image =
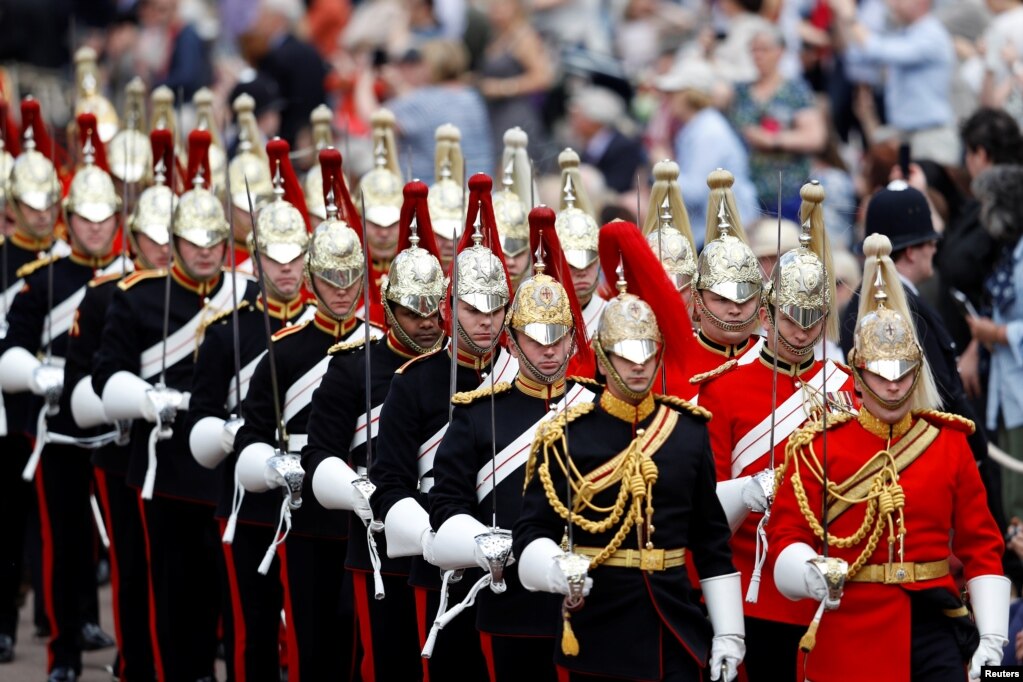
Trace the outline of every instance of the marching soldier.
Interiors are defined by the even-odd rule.
[[[125,87],[125,124],[107,144],[107,153],[110,173],[121,196],[130,199],[130,204],[124,208],[128,215],[133,214],[135,197],[124,191],[125,186],[136,188],[142,183],[152,182],[153,160],[151,154],[151,143],[145,132],[145,86],[141,78],[135,77]]]
[[[439,448],[434,470],[437,483],[430,492],[431,525],[438,530],[425,556],[444,570],[479,567],[492,571],[487,546],[503,533],[507,552],[511,545],[510,531],[519,517],[526,460],[536,431],[553,415],[596,397],[590,386],[565,377],[576,346],[575,329],[582,323],[578,300],[559,283],[562,278],[571,285],[571,276],[557,240],[554,211],[539,206],[529,216],[533,244],[538,245],[534,275],[521,283],[507,317],[509,350],[518,360],[518,373],[510,383],[486,384],[478,390],[455,394],[452,423]],[[492,680],[557,680],[553,659],[559,602],[553,595],[528,593],[521,587],[514,564],[492,574],[493,581],[502,578],[506,591],[482,590],[478,596],[477,625]],[[557,277],[546,274],[548,267]]]
[[[245,496],[236,479],[232,440],[240,424],[239,401],[245,399],[256,366],[266,352],[264,313],[269,320],[272,333],[296,323],[306,308],[301,293],[305,256],[309,240],[301,192],[296,180],[286,185],[284,178],[293,178],[287,143],[277,138],[267,145],[270,172],[274,173],[276,200],[261,210],[257,219],[258,239],[249,234],[249,249],[259,251],[266,289],[265,299],[254,285],[234,293],[234,309],[223,313],[206,328],[194,369],[188,418],[190,450],[198,463],[209,469],[220,468],[220,491],[215,515],[225,542],[221,544],[226,660],[230,678],[243,681],[280,680],[278,643],[283,594],[279,577],[263,575],[257,571],[267,547],[272,543],[280,504],[276,495],[264,494]]]
[[[18,275],[25,278],[25,285],[12,304],[0,367],[0,381],[7,392],[30,391],[44,400],[35,427],[36,445],[22,477],[36,482],[43,544],[43,590],[51,636],[49,644],[49,680],[74,680],[81,672],[81,637],[87,627],[95,627],[98,614],[92,541],[93,533],[90,500],[92,473],[89,457],[77,447],[85,435],[71,420],[69,393],[63,391],[63,363],[76,311],[90,280],[99,274],[120,274],[123,264],[111,248],[117,228],[117,212],[120,202],[108,173],[94,115],[80,114],[77,121],[85,164],[75,174],[64,202],[72,254],[65,258],[45,257],[20,269]],[[115,642],[104,634],[102,644],[112,646]]]
[[[119,284],[108,311],[100,348],[93,365],[93,386],[109,419],[134,419],[126,483],[140,492],[153,609],[151,627],[157,680],[212,680],[215,651],[219,596],[215,579],[217,534],[213,518],[217,489],[216,474],[201,468],[188,454],[187,431],[183,424],[199,335],[206,322],[229,307],[234,287],[221,274],[228,228],[220,202],[206,187],[210,173],[208,162],[209,132],[196,130],[189,135],[188,175],[193,187],[175,202],[171,231],[172,263],[169,270],[147,270],[136,273]]]
[[[784,599],[775,587],[763,535],[770,514],[775,464],[781,466],[788,437],[808,421],[821,420],[824,410],[844,410],[852,406],[852,372],[834,362],[814,361],[814,346],[837,321],[831,313],[834,299],[834,276],[822,211],[824,189],[815,181],[802,187],[804,224],[799,247],[782,255],[767,286],[759,314],[766,338],[756,361],[740,366],[732,359],[707,376],[700,385],[700,404],[716,416],[708,425],[717,468],[718,493],[733,531],[731,544],[735,566],[741,571],[746,598],[745,615],[748,644],[744,666],[749,680],[797,679],[798,642],[813,616],[812,604]],[[745,397],[739,403],[734,399],[739,393]]]
[[[530,229],[527,213],[532,207],[533,192],[531,167],[527,152],[528,137],[521,128],[516,127],[505,131],[502,165],[502,189],[493,196],[493,204],[505,262],[508,268],[513,294],[527,273],[530,263]]]
[[[696,250],[689,219],[678,183],[679,167],[674,161],[666,160],[656,163],[653,170],[655,181],[650,194],[649,207],[643,229],[648,245],[661,262],[669,278],[681,296],[685,309],[689,311],[692,294],[691,284],[696,272]]]
[[[582,309],[587,338],[594,337],[601,313],[606,302],[599,294],[600,268],[598,258],[600,229],[593,216],[592,205],[585,191],[579,170],[579,156],[571,149],[565,149],[559,156],[559,162],[562,172],[562,196],[556,226],[565,256],[571,268],[573,285]]]
[[[156,680],[152,641],[149,630],[150,616],[148,573],[145,541],[137,494],[126,482],[130,445],[118,438],[115,442],[96,449],[92,458],[97,497],[102,506],[109,547],[113,609],[118,652],[114,673],[122,680]],[[100,397],[93,392],[91,375],[94,356],[99,350],[106,313],[122,279],[123,274],[111,274],[92,279],[78,309],[68,344],[64,391],[69,391],[72,416],[80,428],[100,427],[110,433]],[[156,183],[141,193],[134,212],[129,218],[127,235],[134,255],[133,271],[167,268],[170,260],[171,191],[166,184],[166,176],[173,164],[172,136],[168,130],[154,130],[146,144],[152,149],[145,157],[155,160],[154,169],[138,175],[152,175]],[[124,157],[125,168],[134,168],[134,157]],[[118,436],[124,436],[125,427],[120,424],[114,427]]]
[[[692,296],[698,328],[696,334],[697,340],[686,360],[686,379],[718,368],[725,361],[734,359],[740,364],[747,364],[755,359],[762,340],[754,334],[757,325],[763,281],[758,262],[747,244],[731,188],[735,178],[728,171],[719,169],[708,175],[707,183],[710,188],[707,217],[707,232],[705,245],[699,256]],[[694,386],[674,387],[682,396],[691,397],[698,393]]]
[[[365,397],[367,357],[363,338],[330,349],[333,357],[322,382],[314,395],[309,423],[309,444],[303,452],[303,461],[317,499],[328,509],[352,510],[346,568],[351,572],[362,653],[361,676],[363,682],[422,679],[414,593],[408,582],[410,560],[406,557],[388,558],[383,534],[376,534],[370,545],[367,527],[377,530],[368,501],[352,483],[369,474],[370,454],[375,454],[381,409],[395,373],[409,361],[437,350],[443,339],[438,310],[447,286],[437,255],[427,204],[427,186],[419,181],[406,184],[400,225],[399,252],[383,285],[383,306],[389,323],[386,338],[372,343],[369,358],[370,401]],[[368,419],[365,409],[371,407]]]
[[[311,399],[331,360],[326,351],[337,343],[363,338],[367,329],[355,313],[365,280],[365,257],[356,232],[350,226],[358,216],[349,200],[345,203],[345,220],[341,220],[333,199],[348,197],[341,170],[341,155],[332,148],[319,153],[329,218],[315,229],[310,242],[305,271],[306,285],[317,299],[313,319],[276,332],[267,353],[255,368],[242,409],[246,419],[235,440],[238,479],[248,493],[261,493],[281,486],[285,496],[277,526],[278,530],[258,570],[267,574],[278,556],[284,592],[289,654],[288,669],[290,681],[347,679],[351,673],[354,644],[354,622],[350,586],[345,584],[344,573],[348,520],[346,513],[324,509],[311,494],[303,494],[302,474],[297,457],[307,442]],[[381,333],[372,327],[373,337]]]
[[[432,462],[450,421],[449,402],[452,392],[471,390],[515,377],[515,363],[506,351],[497,352],[510,288],[506,270],[500,257],[499,240],[490,200],[491,178],[479,173],[469,180],[469,210],[449,288],[449,298],[441,305],[446,324],[451,324],[447,349],[426,354],[409,361],[396,372],[381,411],[377,453],[370,479],[377,487],[371,499],[374,518],[383,520],[388,556],[393,557],[413,556],[409,582],[414,586],[421,645],[426,643],[426,635],[442,601],[438,571],[422,558],[424,536],[430,532],[427,496],[434,482]],[[438,639],[436,648],[424,663],[424,679],[485,680],[486,674],[478,637],[469,618],[455,620]],[[465,596],[468,576],[451,588],[452,601]],[[479,215],[477,229],[467,229]]]
[[[255,101],[249,94],[242,94],[235,98],[233,104],[238,132],[238,141],[235,155],[228,164],[229,184],[231,191],[228,204],[231,215],[231,223],[235,247],[233,261],[235,269],[253,275],[253,267],[249,259],[250,253],[246,247],[252,228],[249,200],[251,195],[252,205],[258,210],[274,198],[274,187],[268,164],[265,141],[258,127],[254,113]]]
[[[85,46],[79,48],[74,54],[76,90],[75,115],[86,113],[91,114],[96,118],[99,138],[105,144],[109,144],[120,128],[118,114],[111,102],[100,93],[101,83],[98,70],[98,55],[92,47]],[[80,133],[68,137],[74,140]],[[72,121],[71,125],[72,129],[76,121]]]
[[[428,203],[442,265],[446,270],[450,269],[453,253],[461,235],[466,213],[466,205],[464,201],[464,186],[465,182],[464,161],[460,144],[461,134],[458,128],[450,124],[445,124],[438,127],[435,132],[435,181],[429,191]]]
[[[526,589],[568,596],[562,607],[562,638],[555,658],[565,680],[699,680],[709,657],[711,680],[732,680],[744,653],[740,578],[731,564],[726,519],[714,491],[714,466],[706,426],[710,413],[679,399],[651,393],[663,355],[679,352],[670,345],[689,331],[673,311],[677,295],[641,234],[632,223],[614,222],[602,228],[602,264],[608,276],[619,263],[618,296],[605,306],[594,344],[603,383],[591,385],[598,398],[566,409],[537,433],[531,448],[522,512],[513,534],[519,577]],[[710,621],[702,614],[684,566],[687,547],[695,557]],[[628,292],[627,276],[644,298]]]
[[[801,646],[807,653],[804,672],[812,680],[964,680],[967,664],[971,680],[981,677],[981,666],[999,665],[1007,639],[1010,583],[1002,574],[1003,539],[985,503],[985,491],[966,438],[974,427],[967,419],[933,410],[941,402],[911,320],[905,294],[890,256],[891,244],[887,237],[871,234],[864,243],[864,284],[850,362],[862,403],[859,413],[829,416],[826,424],[813,422],[791,436],[768,531],[777,589],[790,599],[810,599],[820,605]],[[961,601],[949,564],[950,552],[961,562],[974,619]]]

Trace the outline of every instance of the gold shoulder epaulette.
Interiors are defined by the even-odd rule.
[[[114,272],[98,276],[89,281],[88,286],[90,288],[94,288],[103,284],[118,280],[122,277],[122,273]]]
[[[365,338],[360,338],[359,340],[353,341],[342,341],[330,347],[327,352],[328,355],[333,355],[339,353],[351,351],[364,347],[365,343]]]
[[[711,412],[705,408],[675,396],[669,395],[655,394],[655,400],[660,403],[669,405],[676,408],[680,411],[687,412],[699,418],[709,421],[712,417]]]
[[[445,349],[439,348],[432,351],[422,354],[410,359],[396,370],[394,374],[403,374],[405,370],[414,364],[426,358],[436,354]]]
[[[166,277],[167,271],[164,267],[157,269],[151,269],[141,270],[133,273],[124,278],[118,285],[120,289],[126,291],[133,287],[137,283],[147,279]]]
[[[947,426],[953,429],[964,433],[968,435],[972,435],[976,429],[975,423],[971,420],[958,415],[937,410],[927,409],[914,411],[914,415],[925,419],[929,422],[937,426],[942,427]]]
[[[203,328],[209,327],[230,317],[234,309],[229,307],[225,310],[221,311],[204,321]],[[235,308],[240,311],[251,307],[251,303],[246,300],[241,300]]]
[[[307,320],[302,323],[282,328],[273,334],[271,339],[274,343],[305,328],[313,320]]]
[[[688,381],[692,384],[699,384],[722,375],[738,366],[737,359],[730,359],[712,370],[694,375]]]
[[[36,260],[29,262],[17,269],[16,273],[16,277],[20,279],[28,276],[36,271],[52,262],[59,260],[61,256],[47,255]]]
[[[599,388],[603,386],[596,380],[591,378],[573,375],[566,377],[567,380],[576,383]]]
[[[479,399],[490,396],[491,392],[495,395],[508,391],[513,387],[511,383],[502,381],[495,384],[492,388],[489,384],[471,391],[459,392],[455,393],[451,398],[451,402],[456,405],[468,405]]]

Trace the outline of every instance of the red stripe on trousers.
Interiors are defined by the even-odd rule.
[[[480,632],[480,639],[482,652],[485,659],[489,678],[491,682],[496,682],[496,675],[494,658],[492,636],[488,633]]]
[[[284,592],[284,605],[286,617],[286,633],[288,649],[288,676],[289,682],[300,682],[300,660],[299,649],[295,632],[295,623],[289,579],[286,544],[280,544],[277,552],[280,562],[280,577]]]
[[[375,665],[371,618],[367,593],[367,574],[360,571],[351,571],[357,622],[363,653],[360,671],[363,682],[375,682]]]
[[[415,586],[414,591],[420,649],[425,648],[429,627],[429,623],[427,609],[427,598],[428,594],[427,589]],[[425,658],[422,659],[423,675],[423,682],[430,682],[429,669],[429,660]]]
[[[43,467],[41,461],[36,469],[35,480],[40,518],[40,528],[42,544],[43,595],[44,607],[50,627],[50,643],[59,636],[59,627],[55,612],[53,589],[53,574],[54,564],[52,528],[43,479]],[[52,670],[54,663],[54,654],[50,645],[48,645],[48,660],[47,669]]]
[[[94,477],[96,484],[96,490],[103,509],[104,522],[109,540],[108,557],[111,573],[111,593],[115,633],[115,637],[118,643],[117,672],[119,677],[123,677],[123,673],[126,666],[121,621],[120,594],[120,570],[115,542],[115,536],[110,503],[107,476],[107,472],[98,467],[94,467]]]
[[[220,545],[223,553],[229,588],[232,613],[232,635],[233,643],[234,675],[237,680],[244,682],[246,678],[245,659],[246,637],[246,630],[240,590],[237,579],[237,570],[233,554],[233,549],[230,544],[221,542]],[[218,523],[222,537],[226,526],[226,521],[220,519]]]
[[[150,633],[158,682],[165,682],[166,676],[162,660],[162,653],[160,649],[157,625],[156,606],[152,567],[151,548],[151,542],[145,510],[145,502],[139,493],[138,498],[139,508],[146,548],[148,593],[149,597],[149,619]]]
[[[570,675],[569,671],[565,668],[561,666],[556,666],[556,670],[558,682],[570,682]]]

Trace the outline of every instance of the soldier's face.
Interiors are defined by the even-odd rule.
[[[42,211],[37,210],[23,203],[19,203],[18,209],[21,215],[21,219],[20,223],[23,230],[30,236],[36,238],[42,238],[50,236],[52,234],[58,208],[56,205]]]
[[[524,273],[530,262],[530,255],[528,249],[515,256],[509,256],[506,252],[504,256],[510,279],[516,280]]]
[[[392,258],[396,255],[398,234],[398,223],[396,222],[387,226],[382,226],[367,220],[366,225],[370,251],[373,258],[380,260],[387,260]]]
[[[857,388],[861,393],[863,407],[885,423],[894,424],[900,421],[910,410],[912,401],[907,401],[895,409],[886,407],[875,398],[870,391],[884,399],[892,402],[900,400],[912,389],[915,373],[910,372],[896,381],[890,381],[864,368],[860,373],[861,377],[856,379]],[[866,392],[862,386],[861,381],[871,390]]]
[[[652,385],[657,372],[660,360],[660,353],[656,354],[649,358],[643,363],[636,363],[610,352],[607,356],[612,366],[617,372],[627,387],[632,391],[638,393],[646,393]],[[627,402],[635,402],[634,400],[620,393],[614,381],[607,381],[608,390],[616,397]],[[601,373],[606,375],[604,369],[598,364]]]
[[[596,260],[585,268],[579,269],[570,266],[572,280],[576,293],[579,298],[581,304],[588,303],[591,296],[596,286],[599,274],[599,260]]]
[[[435,239],[440,255],[440,259],[443,269],[447,271],[451,263],[452,251],[454,246],[454,242],[435,233]]]
[[[15,221],[11,208],[8,203],[0,212],[0,235],[9,236],[14,231]]]
[[[170,260],[170,250],[169,243],[162,246],[144,234],[136,233],[135,238],[137,247],[143,260],[155,268],[159,268],[166,267]]]
[[[190,275],[202,281],[212,278],[221,269],[226,247],[226,242],[222,241],[210,247],[200,247],[186,240],[178,238],[177,249],[186,270]]]
[[[739,304],[725,297],[708,290],[701,291],[704,305],[710,313],[727,323],[732,324],[740,323],[745,320],[750,320],[749,324],[737,331],[724,331],[709,321],[703,320],[701,327],[703,333],[713,341],[722,344],[735,344],[743,342],[750,336],[756,323],[756,313],[760,302],[759,297],[755,296],[743,303]]]
[[[301,286],[303,277],[303,268],[305,258],[304,254],[284,264],[262,255],[261,261],[268,283],[282,300],[289,301],[297,296]]]
[[[363,278],[360,277],[347,287],[342,288],[317,276],[314,282],[320,305],[326,307],[330,314],[340,319],[347,318],[353,311],[362,289]]]
[[[475,344],[483,348],[488,348],[494,344],[500,332],[504,322],[505,312],[504,308],[500,308],[490,313],[483,313],[464,301],[458,300],[458,321],[460,326]]]
[[[513,331],[518,348],[511,344],[510,349],[513,356],[517,358],[522,354],[542,374],[549,377],[558,373],[566,362],[572,350],[571,335],[567,334],[551,345],[544,345],[524,333],[517,331]]]
[[[100,222],[94,222],[76,214],[70,214],[70,235],[74,246],[91,256],[103,256],[109,251],[116,229],[116,218],[115,214]]]
[[[415,343],[424,348],[431,348],[437,342],[441,335],[439,311],[424,317],[406,307],[392,303],[392,311],[399,326]]]
[[[804,348],[816,341],[820,335],[825,323],[824,317],[811,327],[807,329],[802,328],[783,313],[776,313],[774,317],[778,324],[778,336],[790,345],[797,348]],[[798,356],[789,351],[782,343],[774,343],[775,337],[770,318],[766,308],[761,308],[759,312],[761,325],[764,329],[768,346],[780,359],[791,364],[797,364],[805,360],[806,356]]]

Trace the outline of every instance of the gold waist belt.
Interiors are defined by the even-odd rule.
[[[940,578],[949,575],[950,571],[948,558],[930,562],[895,562],[888,564],[871,564],[863,566],[855,575],[848,579],[852,582],[862,582],[892,584],[903,584]]]
[[[599,565],[603,566],[634,568],[650,571],[660,571],[685,565],[685,547],[676,549],[620,549],[615,552]],[[600,548],[576,546],[573,550],[579,554],[590,557],[596,557],[604,550]]]

